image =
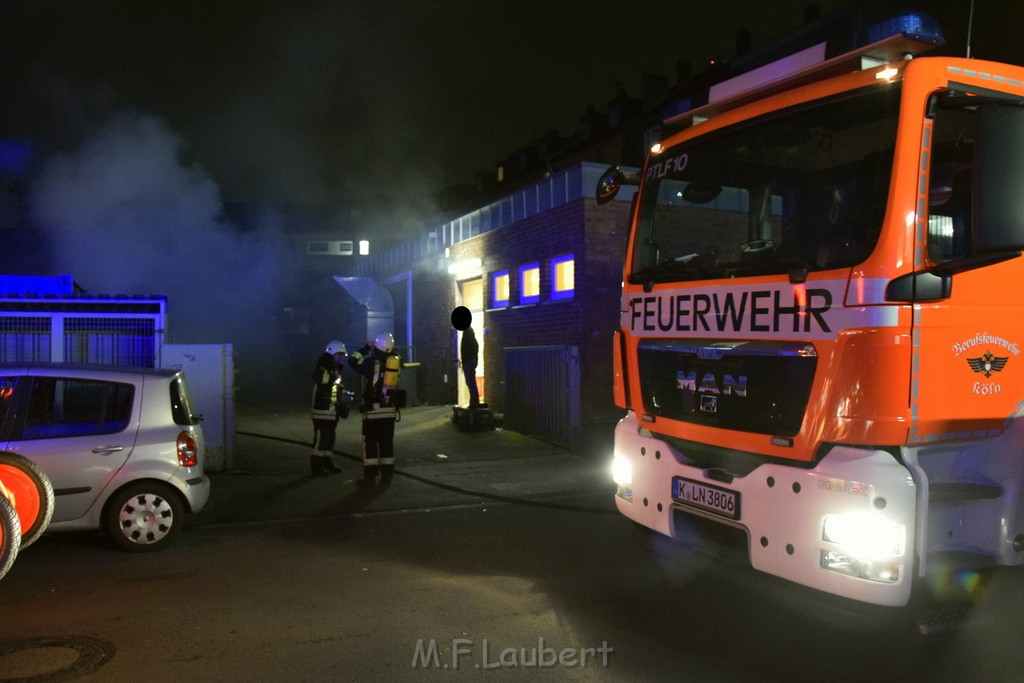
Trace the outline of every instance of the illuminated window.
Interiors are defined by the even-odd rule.
[[[496,308],[508,306],[510,295],[510,281],[509,270],[494,273],[492,277],[492,305]]]
[[[540,272],[539,263],[532,263],[520,267],[519,271],[520,293],[520,304],[538,303],[540,296]]]
[[[575,286],[574,261],[574,256],[570,254],[553,259],[551,263],[551,278],[552,286],[551,299],[563,299],[573,297]]]

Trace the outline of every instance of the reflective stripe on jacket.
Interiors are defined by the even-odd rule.
[[[313,373],[313,391],[311,405],[311,418],[315,420],[323,420],[338,421],[337,406],[339,393],[343,388],[341,382],[340,373],[336,369],[333,358],[330,354],[325,353],[317,360],[317,365]]]

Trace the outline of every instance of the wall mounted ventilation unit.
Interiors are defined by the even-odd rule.
[[[353,242],[349,240],[336,240],[332,241],[307,241],[307,255],[318,256],[348,256],[353,255]]]

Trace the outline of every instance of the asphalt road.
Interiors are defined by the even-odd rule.
[[[85,636],[110,644],[112,655],[85,680],[441,680],[453,675],[527,679],[632,681],[645,680],[1019,680],[1021,586],[997,585],[1001,602],[982,606],[991,623],[938,643],[916,642],[817,612],[816,603],[801,601],[791,589],[726,569],[706,558],[658,543],[614,515],[500,504],[429,511],[388,512],[355,517],[198,526],[163,553],[135,556],[114,552],[90,534],[48,536],[23,555],[0,587],[3,605],[0,643],[24,638]],[[55,647],[49,656],[25,651],[0,657],[0,677],[29,676],[53,670]]]
[[[1020,681],[1020,653],[1024,635],[1024,581],[1019,571],[998,574],[975,611],[975,624],[940,640],[919,640],[891,625],[853,617],[799,588],[760,576],[652,537],[615,513],[606,491],[481,498],[440,487],[423,469],[422,476],[399,481],[364,506],[315,508],[315,513],[228,515],[191,526],[165,551],[144,556],[117,552],[93,533],[47,535],[21,555],[0,586],[0,680],[119,680],[424,681],[469,678],[578,681],[949,680]],[[306,480],[284,468],[292,484],[276,508],[283,511],[315,484],[324,499],[347,497],[343,475],[327,480]],[[493,468],[469,472],[479,486],[503,474]],[[391,494],[413,504],[388,503]]]

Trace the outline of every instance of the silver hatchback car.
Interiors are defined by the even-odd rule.
[[[103,528],[118,546],[129,551],[152,551],[164,548],[181,528],[186,512],[197,512],[209,501],[210,481],[204,472],[205,446],[199,416],[194,413],[184,373],[178,370],[58,363],[0,365],[0,449],[21,455],[35,462],[50,477],[56,501],[48,530]]]

